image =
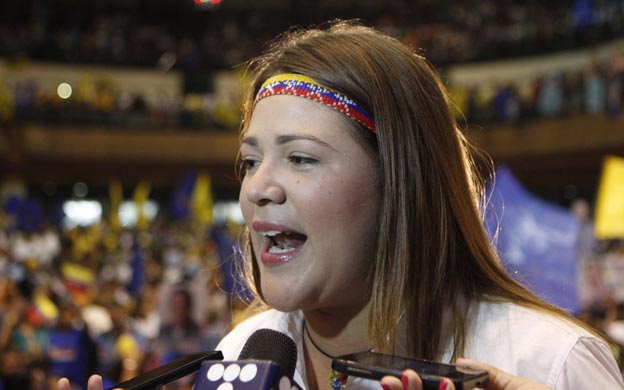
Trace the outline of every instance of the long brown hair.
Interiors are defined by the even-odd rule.
[[[484,299],[510,301],[562,316],[562,311],[543,302],[505,273],[483,227],[479,204],[484,194],[484,183],[474,166],[472,148],[455,122],[447,94],[438,74],[425,59],[400,42],[375,30],[349,22],[335,22],[323,28],[293,31],[284,35],[260,57],[251,63],[253,79],[244,110],[243,134],[251,117],[253,99],[263,81],[278,73],[297,73],[305,75],[350,97],[374,116],[377,134],[359,126],[356,137],[376,156],[381,200],[379,208],[376,254],[370,273],[370,299],[369,338],[372,346],[379,351],[393,353],[397,343],[406,336],[408,355],[428,359],[439,358],[445,343],[441,330],[452,328],[453,356],[464,352],[467,302]],[[249,265],[250,282],[259,292],[259,274],[254,260]],[[407,334],[398,334],[399,319],[409,325]],[[452,314],[445,317],[443,308]]]

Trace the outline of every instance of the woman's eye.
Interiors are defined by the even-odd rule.
[[[258,165],[259,165],[259,161],[255,159],[248,158],[245,158],[241,159],[239,164],[242,171],[244,173],[248,172],[254,168]]]
[[[289,161],[297,165],[303,165],[314,164],[318,163],[318,160],[314,158],[301,156],[293,155],[294,156],[289,156]]]

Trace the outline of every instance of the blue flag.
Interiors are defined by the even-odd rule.
[[[490,200],[487,206],[485,218],[485,225],[491,237],[496,237],[495,243],[501,259],[507,271],[517,280],[525,285],[541,298],[574,314],[580,307],[577,294],[577,263],[580,223],[573,214],[564,208],[544,201],[532,195],[521,185],[508,168],[502,167],[497,170],[494,188],[487,189]]]

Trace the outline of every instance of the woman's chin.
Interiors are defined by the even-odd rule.
[[[297,293],[301,290],[285,286],[281,286],[284,288],[275,288],[275,284],[267,288],[262,287],[262,295],[264,302],[270,306],[270,307],[282,312],[291,312],[305,308],[304,297]]]
[[[284,296],[273,296],[269,295],[264,295],[264,301],[272,308],[279,311],[284,312],[293,312],[304,308],[304,305],[300,301],[292,299],[294,297]],[[284,294],[288,294],[286,291]]]

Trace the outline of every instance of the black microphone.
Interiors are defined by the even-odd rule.
[[[194,390],[264,390],[277,389],[282,390],[286,389],[291,390],[302,389],[293,380],[297,359],[297,346],[290,337],[280,332],[269,329],[259,329],[249,337],[241,352],[237,361],[229,361],[215,362],[205,361],[196,377]]]
[[[108,390],[122,389],[123,390],[153,390],[185,376],[193,373],[197,371],[201,368],[202,363],[208,359],[213,360],[220,360],[224,358],[220,351],[208,351],[206,352],[191,354],[161,366],[125,381],[107,389]]]

